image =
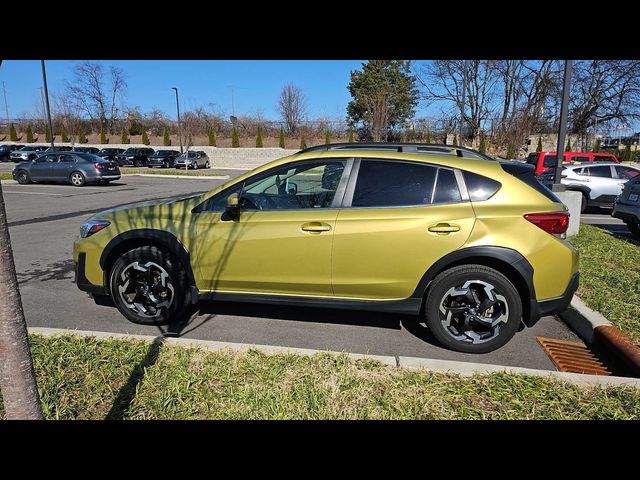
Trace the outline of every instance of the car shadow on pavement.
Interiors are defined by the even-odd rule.
[[[122,420],[128,411],[136,395],[137,389],[143,380],[147,369],[155,365],[160,355],[160,351],[165,341],[163,335],[155,338],[149,347],[147,353],[144,358],[132,371],[125,385],[120,388],[110,410],[104,419],[109,420]]]

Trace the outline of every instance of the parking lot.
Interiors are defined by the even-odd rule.
[[[207,191],[220,184],[225,179],[176,179],[157,177],[124,176],[121,180],[106,186],[88,186],[79,188],[68,185],[19,185],[12,181],[2,182],[18,275],[27,321],[30,326],[51,327],[151,335],[160,333],[158,327],[139,326],[128,322],[115,308],[97,305],[87,294],[78,290],[73,282],[72,244],[84,220],[94,213],[115,206],[146,200],[173,198]],[[504,347],[492,353],[479,356],[453,352],[440,348],[424,326],[411,317],[361,312],[226,303],[202,305],[200,314],[190,324],[172,329],[171,334],[200,339],[390,355],[466,361],[544,369],[555,368],[535,339],[537,335],[562,339],[579,340],[574,334],[556,317],[544,317],[534,328],[521,331]],[[241,171],[222,170],[217,173],[233,177],[239,175]],[[1,164],[3,170],[12,168],[13,164]]]

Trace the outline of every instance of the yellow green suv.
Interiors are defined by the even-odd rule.
[[[484,353],[503,346],[523,324],[531,327],[540,317],[565,310],[578,284],[578,253],[565,239],[569,213],[557,197],[535,179],[532,166],[517,162],[500,162],[473,150],[443,145],[358,143],[322,145],[267,164],[234,179],[205,194],[179,200],[132,205],[99,213],[84,224],[74,247],[77,287],[96,296],[109,296],[128,320],[149,325],[179,321],[199,300],[255,302],[393,312],[416,315],[445,347],[463,352]]]

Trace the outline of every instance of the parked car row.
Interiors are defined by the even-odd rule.
[[[570,164],[568,163],[578,164],[594,162],[607,162],[620,163],[615,155],[608,153],[578,152],[564,152],[563,157],[563,164]],[[557,160],[556,152],[532,152],[528,156],[525,162],[535,167],[535,174],[539,175],[550,172],[556,164]]]
[[[173,168],[189,168],[194,169],[210,167],[210,159],[204,151],[198,150],[193,150],[183,154],[176,150],[155,150],[149,147],[131,147],[126,149],[111,147],[100,149],[96,147],[80,146],[59,146],[53,149],[44,145],[19,145],[7,144],[0,146],[0,160],[5,161],[11,160],[15,163],[32,161],[44,154],[55,152],[72,152],[93,154],[121,166]]]

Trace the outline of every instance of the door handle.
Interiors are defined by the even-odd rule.
[[[435,225],[431,225],[427,230],[434,233],[443,234],[448,234],[454,232],[460,231],[460,226],[454,224],[444,223],[439,223]]]
[[[302,225],[301,228],[303,231],[321,233],[319,232],[329,231],[331,230],[331,226],[325,223],[319,222],[309,222]]]

